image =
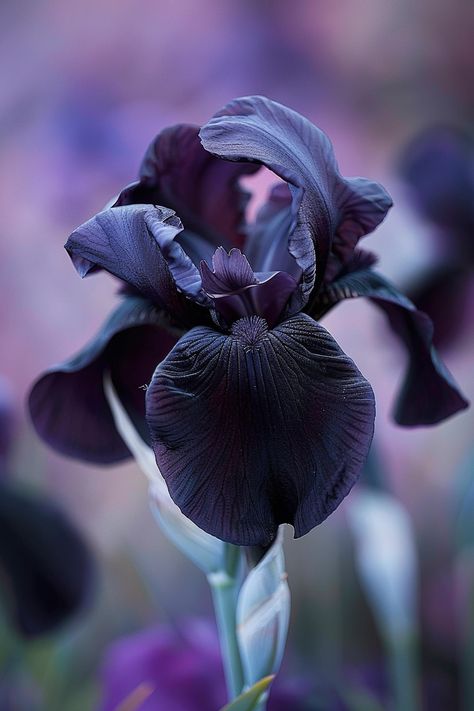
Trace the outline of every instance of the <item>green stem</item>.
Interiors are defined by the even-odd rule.
[[[227,573],[223,571],[209,574],[208,579],[211,588],[217,624],[228,691],[229,700],[232,700],[241,693],[244,685],[243,671],[236,631],[236,608],[238,585],[236,578],[232,577]]]
[[[417,644],[415,635],[401,635],[396,639],[389,640],[387,645],[389,654],[389,659],[394,706],[395,711],[416,711],[420,708],[420,704],[418,682],[418,673]]]

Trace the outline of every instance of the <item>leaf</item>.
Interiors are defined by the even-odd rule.
[[[283,534],[281,526],[273,544],[256,567],[250,571],[242,586],[237,605],[237,631],[246,684],[251,684],[268,674],[275,674],[279,669],[284,652],[289,622],[290,608],[290,594],[285,571],[285,563],[283,551]]]
[[[381,632],[388,640],[395,641],[403,637],[409,637],[416,632],[417,620],[417,562],[413,531],[410,519],[405,509],[393,496],[361,486],[353,497],[348,508],[348,521],[354,537],[355,545],[355,560],[360,580]]]
[[[262,699],[262,697],[269,688],[275,676],[267,676],[256,683],[250,688],[230,703],[221,709],[221,711],[257,711],[258,706]]]

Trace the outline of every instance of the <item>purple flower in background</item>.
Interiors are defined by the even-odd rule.
[[[205,621],[190,620],[175,629],[164,625],[118,640],[107,651],[102,669],[103,695],[100,711],[115,711],[119,705],[127,699],[144,699],[137,708],[141,711],[217,711],[226,704],[226,688],[217,635],[213,627]],[[297,689],[292,685],[281,683],[277,680],[271,693],[268,707],[269,711],[303,711],[306,707],[304,700],[308,690],[306,683]]]
[[[435,342],[437,346],[445,348],[458,336],[465,322],[464,318],[469,306],[469,288],[473,283],[474,260],[474,142],[471,135],[455,128],[439,126],[427,130],[417,137],[406,147],[401,158],[399,170],[408,186],[416,208],[432,225],[438,254],[437,265],[422,275],[409,290],[412,300],[433,319],[435,326]]]
[[[6,385],[0,378],[0,578],[2,582],[2,599],[14,625],[23,636],[31,637],[51,632],[81,608],[89,598],[93,587],[94,567],[88,548],[73,525],[59,509],[44,498],[23,491],[8,479],[8,455],[12,442],[14,413],[12,400]]]
[[[144,411],[155,456],[174,502],[202,529],[226,541],[244,545],[269,544],[281,522],[291,523],[299,537],[324,520],[351,489],[367,456],[373,433],[375,409],[371,386],[317,320],[342,299],[367,296],[383,309],[409,349],[410,363],[396,411],[396,420],[407,425],[435,423],[468,405],[432,347],[432,322],[373,270],[374,257],[355,249],[359,239],[380,224],[392,202],[382,186],[361,178],[346,179],[340,175],[328,137],[298,113],[265,98],[253,97],[233,101],[203,127],[179,126],[165,130],[151,143],[141,168],[139,181],[124,189],[114,205],[80,226],[65,245],[81,277],[103,268],[124,282],[122,302],[94,341],[75,358],[45,374],[33,387],[29,405],[37,432],[60,452],[92,461],[118,461],[129,454],[116,432],[103,389],[103,372],[110,371],[117,393],[145,438]],[[237,181],[263,164],[283,180],[273,191],[253,224],[242,227],[246,198]]]

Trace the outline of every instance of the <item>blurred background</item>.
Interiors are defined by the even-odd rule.
[[[296,0],[178,0],[100,0],[66,3],[56,0],[2,0],[0,7],[0,307],[2,387],[13,419],[1,472],[10,485],[58,509],[92,553],[93,582],[80,610],[52,632],[26,633],[4,609],[0,647],[0,709],[90,711],[101,708],[103,659],[113,641],[160,624],[176,626],[185,618],[208,618],[213,613],[205,578],[165,540],[149,512],[146,480],[133,464],[98,469],[68,460],[47,449],[33,432],[24,407],[29,386],[42,370],[76,352],[95,332],[116,301],[114,280],[103,274],[81,282],[62,247],[69,233],[135,178],[144,149],[159,130],[178,121],[201,124],[232,97],[259,92],[297,109],[329,134],[343,174],[373,178],[386,186],[396,202],[384,224],[363,243],[380,256],[380,269],[430,312],[439,328],[439,344],[444,359],[470,401],[474,396],[474,294],[472,277],[474,265],[473,12],[467,0]],[[428,709],[474,709],[468,678],[474,663],[471,544],[474,539],[474,491],[473,410],[469,410],[434,428],[402,429],[391,423],[390,409],[406,360],[380,313],[359,300],[342,303],[324,323],[370,381],[376,394],[378,411],[373,463],[361,481],[381,488],[406,511],[415,554],[407,580],[397,573],[393,585],[410,585],[416,600],[409,636],[419,640],[408,661],[418,683],[422,707]],[[283,676],[311,687],[312,708],[393,708],[393,649],[378,608],[359,571],[351,510],[357,490],[327,522],[296,543],[287,531],[286,557],[293,600],[291,628]],[[382,558],[389,566],[398,533],[386,537],[383,506],[373,522],[374,535],[381,534]],[[248,182],[260,194],[266,176]]]

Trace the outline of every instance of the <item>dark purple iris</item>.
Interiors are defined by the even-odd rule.
[[[81,536],[65,514],[45,498],[22,490],[9,478],[8,459],[14,431],[14,417],[13,402],[6,384],[0,377],[0,575],[3,603],[15,628],[25,637],[33,637],[51,632],[82,608],[91,595],[94,579],[94,564],[89,551]]]
[[[415,303],[433,319],[435,326],[435,344],[441,348],[445,348],[452,344],[468,321],[469,311],[472,307],[469,297],[474,281],[474,139],[469,133],[450,126],[437,126],[425,131],[410,142],[404,151],[400,161],[400,172],[408,186],[416,208],[425,219],[431,223],[436,253],[436,265],[419,276],[416,282],[409,287],[410,294]]]
[[[189,620],[175,629],[163,625],[117,641],[108,649],[103,667],[103,699],[100,707],[101,711],[115,711],[125,700],[142,697],[143,701],[139,706],[141,711],[216,711],[226,704],[226,690],[217,634],[211,625],[201,620]],[[277,680],[271,692],[268,707],[269,711],[301,711],[310,707],[304,702],[309,690],[307,681],[296,686]]]
[[[81,277],[103,268],[126,283],[121,303],[95,339],[77,357],[43,375],[31,391],[30,408],[37,432],[60,452],[91,461],[114,462],[129,455],[116,430],[103,390],[104,371],[109,371],[120,398],[145,438],[148,434],[173,500],[198,526],[224,540],[242,545],[269,544],[281,522],[292,523],[299,537],[328,517],[353,485],[367,456],[373,433],[375,410],[372,388],[318,320],[340,300],[366,296],[383,309],[409,350],[409,366],[396,411],[396,420],[403,425],[434,424],[468,405],[432,347],[432,322],[373,269],[374,257],[356,249],[357,241],[380,224],[392,202],[382,186],[361,178],[346,179],[340,175],[329,139],[311,123],[288,108],[259,96],[234,100],[201,129],[183,125],[164,130],[151,144],[141,168],[139,181],[123,190],[115,204],[76,229],[65,246]],[[256,171],[263,164],[285,181],[274,189],[253,225],[243,224],[246,195],[238,188],[239,177]]]

